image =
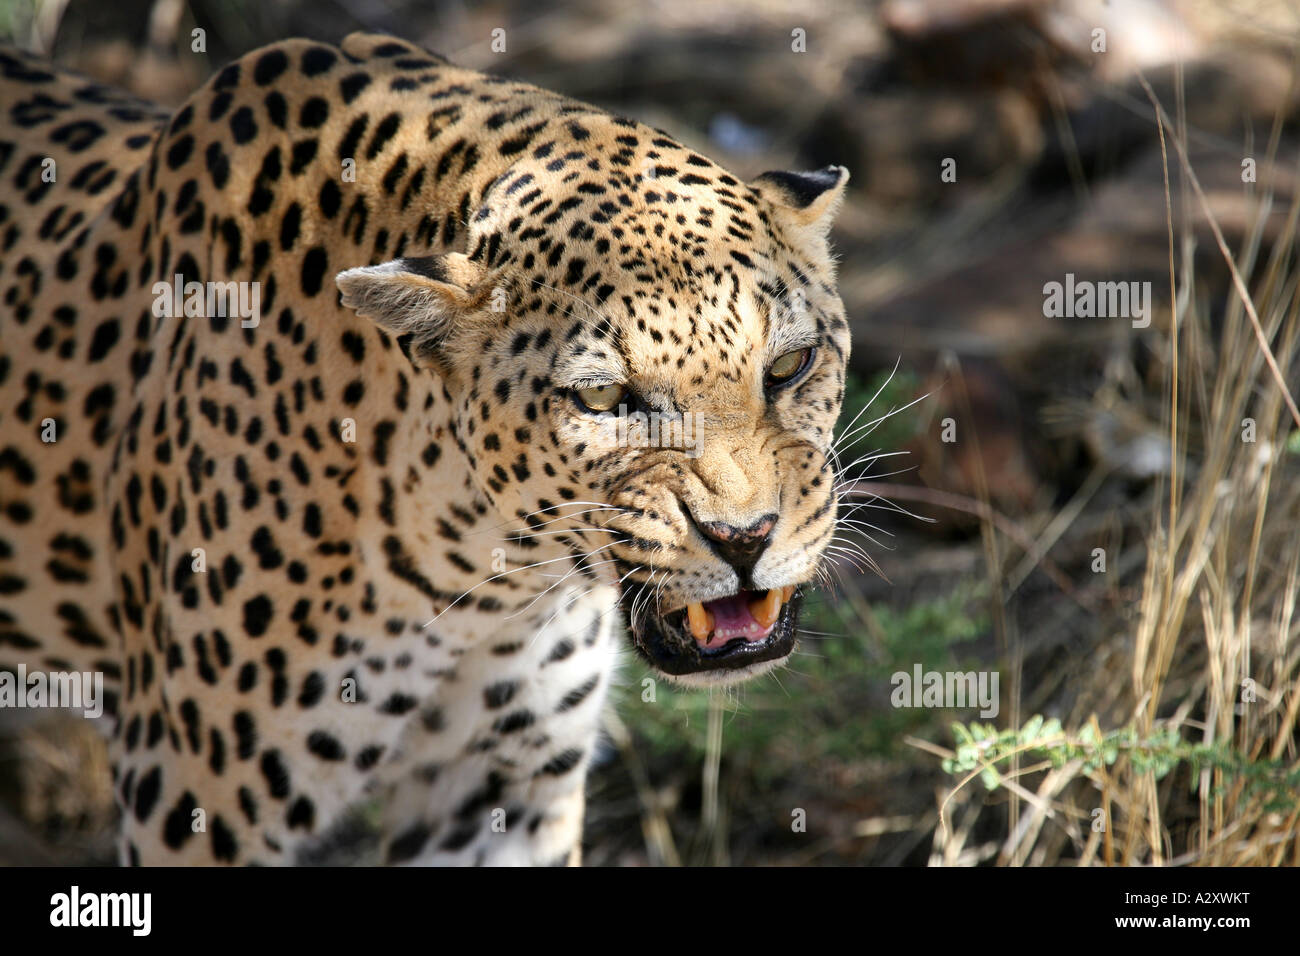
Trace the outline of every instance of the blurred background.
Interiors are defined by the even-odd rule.
[[[630,658],[615,692],[607,745],[590,779],[585,862],[606,865],[925,865],[1274,864],[1299,862],[1300,768],[1295,739],[1300,670],[1300,416],[1289,397],[1300,391],[1300,281],[1295,244],[1300,205],[1299,9],[1293,0],[631,0],[460,2],[444,0],[0,0],[0,37],[147,98],[175,105],[229,59],[272,40],[301,35],[335,43],[353,29],[392,32],[471,67],[532,82],[659,126],[748,179],[767,169],[847,165],[853,178],[834,236],[855,343],[844,423],[873,424],[843,436],[844,530],[833,584],[808,596],[803,647],[786,671],[725,694],[677,693]],[[113,809],[101,741],[79,720],[0,726],[0,862],[109,862]],[[925,671],[997,671],[1001,712],[894,707],[892,674]],[[1078,280],[1150,282],[1150,326],[1118,318],[1046,317],[1044,283]]]

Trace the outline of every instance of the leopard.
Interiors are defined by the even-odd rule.
[[[356,32],[336,44],[293,38],[255,49],[217,70],[176,109],[160,108],[12,47],[0,54],[0,666],[12,672],[102,675],[114,798],[121,813],[113,847],[122,865],[312,865],[358,845],[390,865],[555,865],[580,863],[588,772],[602,745],[602,716],[624,661],[689,688],[725,688],[783,667],[799,647],[799,610],[827,560],[838,514],[833,436],[844,395],[850,333],[829,233],[850,176],[843,166],[738,177],[660,129],[513,79],[471,70],[393,36]]]

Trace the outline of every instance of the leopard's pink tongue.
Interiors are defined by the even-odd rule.
[[[764,627],[755,617],[751,611],[745,595],[739,594],[706,602],[703,607],[713,615],[714,625],[712,640],[708,642],[708,646],[713,646],[719,642],[724,643],[736,637],[743,637],[750,641],[760,641],[770,633],[775,622]]]

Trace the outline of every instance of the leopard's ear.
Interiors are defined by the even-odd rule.
[[[757,177],[751,186],[772,205],[783,224],[798,231],[807,231],[820,238],[825,237],[843,200],[849,176],[848,170],[841,166],[829,166],[819,170],[807,172],[775,171],[766,172]]]
[[[450,335],[471,316],[483,310],[487,296],[486,270],[460,252],[417,258],[401,258],[377,265],[347,270],[336,275],[342,304],[396,336],[403,350],[415,365],[435,368],[445,374],[451,371],[447,347]]]

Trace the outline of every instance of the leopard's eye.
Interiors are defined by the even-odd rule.
[[[608,384],[581,389],[577,389],[575,393],[580,403],[587,409],[594,412],[605,412],[610,411],[617,407],[628,395],[628,390],[626,386],[621,384]]]
[[[770,366],[766,378],[765,383],[768,388],[777,387],[792,381],[807,368],[811,361],[814,350],[811,346],[789,352],[777,358]]]

